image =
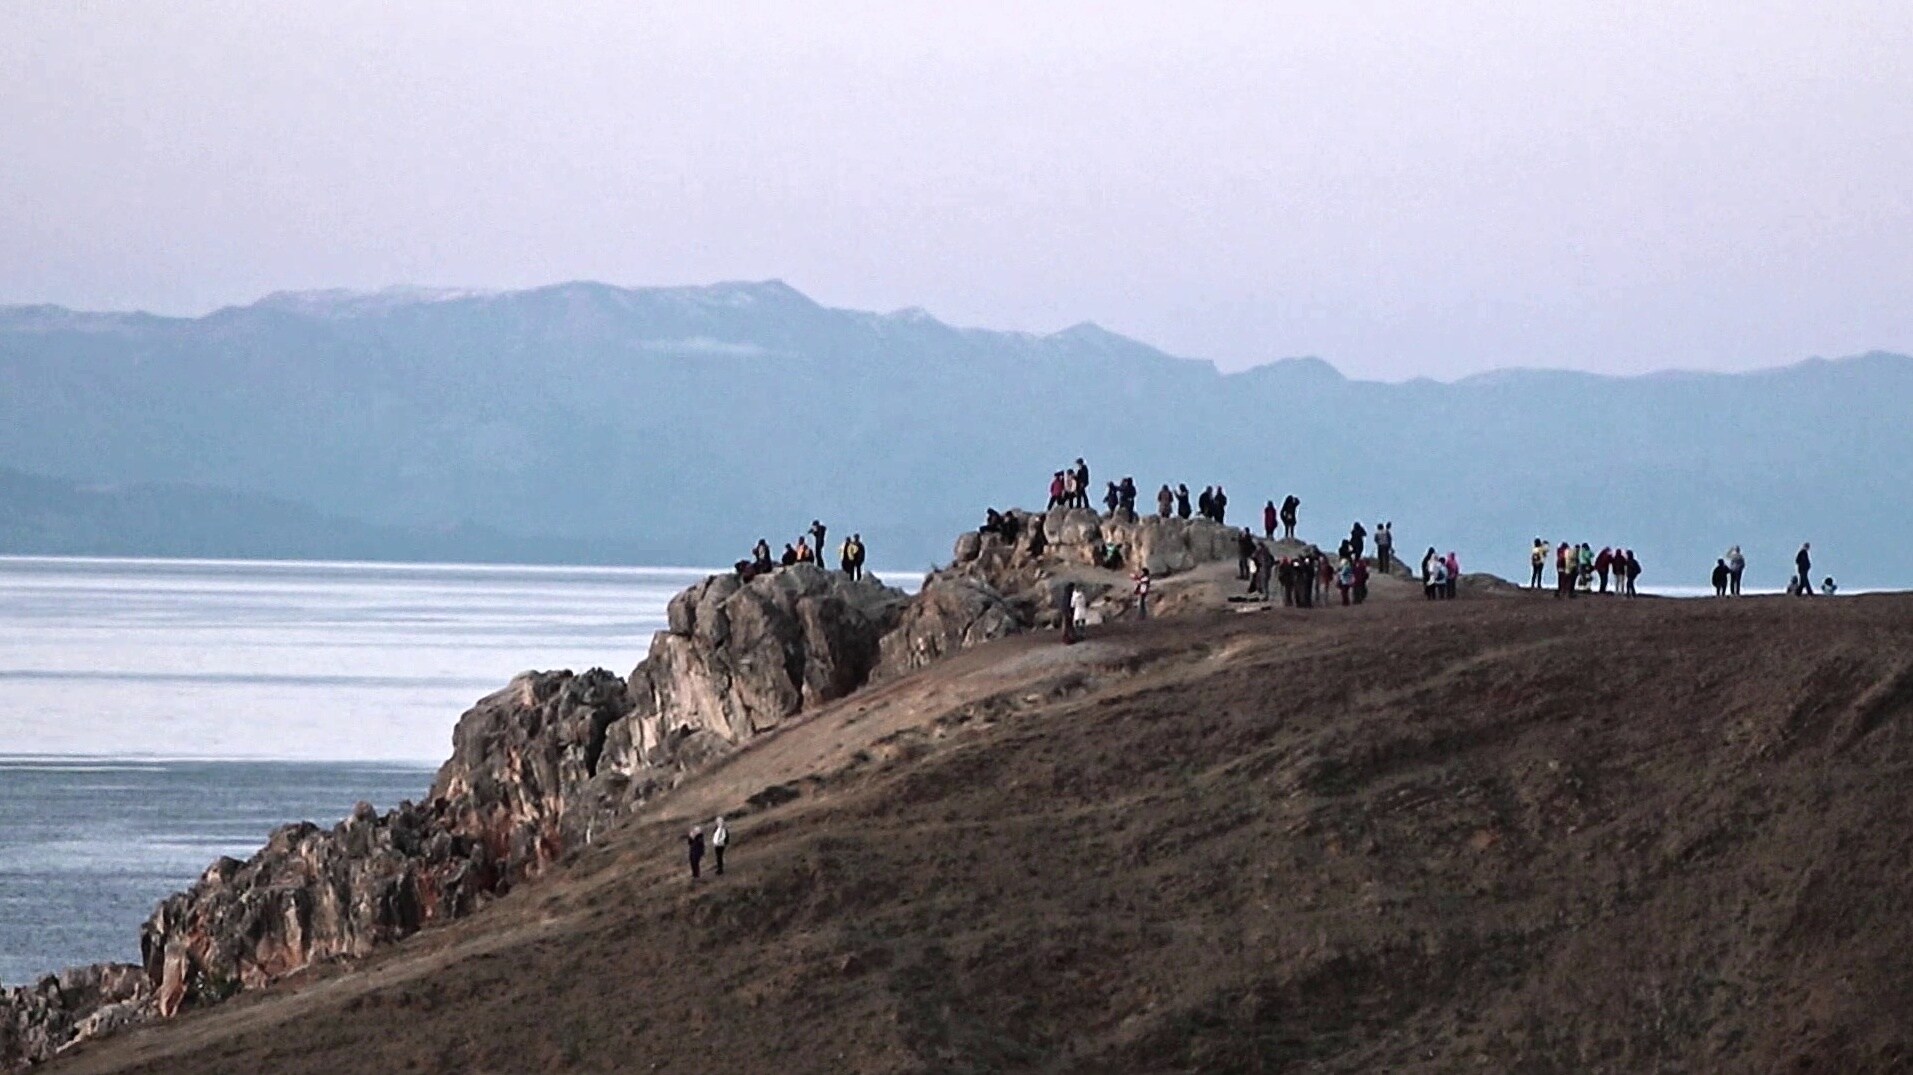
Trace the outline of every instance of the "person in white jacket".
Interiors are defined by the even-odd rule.
[[[1074,630],[1074,637],[1079,640],[1085,637],[1089,605],[1089,601],[1083,588],[1075,587],[1072,591],[1070,602],[1070,615]]]
[[[714,857],[714,873],[723,876],[725,851],[728,843],[728,829],[724,816],[716,816],[714,827],[710,839],[710,843]]]

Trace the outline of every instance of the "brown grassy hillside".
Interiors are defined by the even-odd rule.
[[[1228,615],[1108,628],[1088,644],[1064,649],[1050,637],[1011,638],[819,711],[658,800],[549,880],[353,967],[329,966],[213,1009],[86,1046],[47,1072],[660,1071],[664,1072],[1897,1071],[1913,1064],[1913,608],[1913,597],[1808,601],[1482,601]],[[691,885],[681,864],[684,825],[722,810],[736,818],[729,875]]]

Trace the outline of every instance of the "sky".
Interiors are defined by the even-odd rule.
[[[1913,351],[1913,4],[1716,2],[1287,3],[941,2],[526,3],[190,0],[142,4],[0,0],[0,302],[197,314],[283,289],[406,284],[511,288],[587,278],[631,286],[780,278],[828,305],[880,310],[920,305],[950,323],[1045,332],[1086,320],[1230,370],[1298,354],[1323,357],[1351,375],[1393,380],[1528,365],[1629,372],[1668,368],[1743,369],[1877,349]]]

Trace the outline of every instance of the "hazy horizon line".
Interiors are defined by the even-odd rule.
[[[608,288],[625,292],[710,291],[724,288],[780,286],[827,311],[876,317],[920,314],[953,331],[1047,339],[1089,327],[1179,361],[1207,364],[1225,378],[1286,363],[1320,363],[1351,383],[1401,385],[1422,382],[1450,385],[1503,374],[1555,373],[1613,380],[1631,380],[1671,376],[1739,376],[1778,372],[1813,363],[1840,363],[1879,357],[1906,359],[1913,357],[1881,346],[1842,355],[1810,354],[1783,363],[1727,368],[1665,366],[1630,372],[1599,371],[1577,366],[1518,364],[1486,367],[1447,378],[1422,373],[1393,379],[1351,376],[1332,360],[1315,353],[1287,355],[1230,367],[1213,358],[1173,353],[1141,337],[1108,327],[1092,319],[1082,319],[1047,332],[950,322],[921,305],[907,305],[888,310],[874,310],[822,301],[784,279],[776,276],[759,279],[730,278],[699,283],[630,284],[580,277],[518,287],[392,283],[371,287],[329,286],[275,288],[244,302],[225,302],[199,312],[168,312],[144,307],[113,309],[84,308],[51,301],[0,301],[0,311],[55,310],[86,316],[150,318],[169,321],[198,322],[226,312],[255,309],[277,298],[337,296],[341,298],[412,297],[410,305],[506,297],[583,286]]]

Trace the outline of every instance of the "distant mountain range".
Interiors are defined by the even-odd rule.
[[[1228,375],[1086,323],[1046,336],[951,327],[916,309],[881,315],[823,307],[779,281],[647,290],[580,282],[517,292],[396,290],[281,294],[195,319],[0,306],[0,467],[0,551],[715,564],[738,558],[760,534],[781,545],[818,516],[839,536],[861,530],[875,563],[914,569],[948,557],[950,538],[990,506],[1041,506],[1050,472],[1084,455],[1095,483],[1133,474],[1149,502],[1161,482],[1227,486],[1233,518],[1249,523],[1264,499],[1300,496],[1304,536],[1329,543],[1354,520],[1393,519],[1403,551],[1459,549],[1465,566],[1521,574],[1534,536],[1631,545],[1648,567],[1644,582],[1704,584],[1715,556],[1736,541],[1750,554],[1750,583],[1780,584],[1800,541],[1813,540],[1819,567],[1850,585],[1913,586],[1913,565],[1890,546],[1913,522],[1905,468],[1913,459],[1913,358],[1879,353],[1739,375],[1670,373],[1628,378],[1512,369],[1453,382],[1351,382],[1319,359],[1291,359]]]

